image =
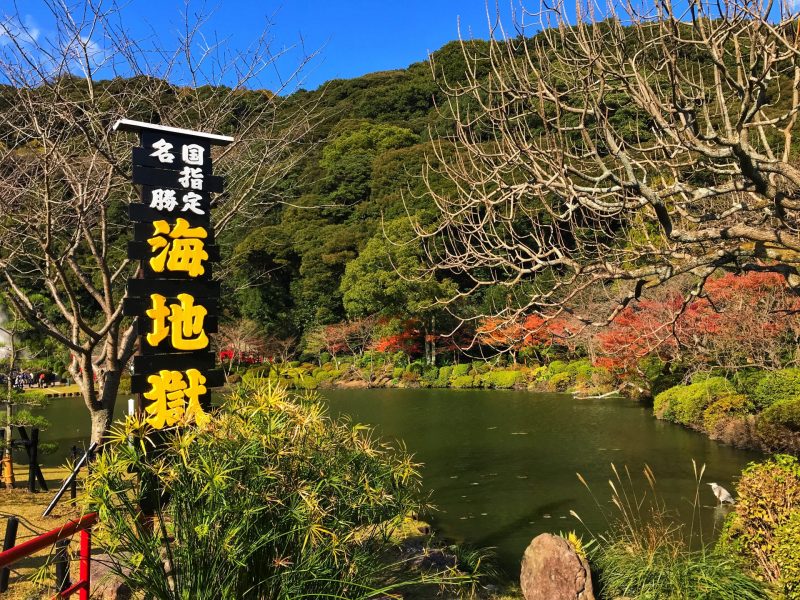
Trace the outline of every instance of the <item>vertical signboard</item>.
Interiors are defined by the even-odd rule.
[[[227,145],[234,140],[230,137],[121,119],[114,126],[114,130],[138,132],[140,145],[132,153],[132,182],[140,187],[140,202],[131,204],[129,210],[133,226],[133,238],[128,247],[128,258],[141,262],[137,277],[128,281],[123,313],[136,318],[140,349],[134,357],[131,391],[139,394],[139,411],[153,428],[161,429],[191,422],[203,423],[210,403],[210,388],[223,384],[222,372],[216,369],[210,336],[217,331],[219,284],[213,280],[212,264],[220,259],[210,218],[212,194],[223,192],[223,179],[212,174],[211,146]]]

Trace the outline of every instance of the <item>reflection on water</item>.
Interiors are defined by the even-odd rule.
[[[606,523],[590,495],[575,476],[581,472],[604,507],[610,509],[608,480],[612,475],[610,464],[627,465],[637,482],[642,484],[641,469],[648,463],[658,479],[658,489],[668,506],[689,522],[695,489],[692,459],[706,466],[705,482],[716,481],[729,489],[744,465],[760,455],[716,444],[703,436],[671,424],[655,420],[645,406],[623,399],[576,400],[567,395],[505,391],[451,390],[325,390],[334,414],[348,414],[356,421],[374,424],[383,435],[403,440],[410,451],[424,464],[424,483],[437,510],[430,519],[441,536],[479,546],[496,546],[501,563],[512,576],[516,571],[523,550],[532,537],[541,532],[582,531],[582,526],[569,513],[574,509],[591,530],[602,530]],[[57,399],[40,412],[54,424],[42,439],[59,442],[59,453],[44,458],[45,464],[60,464],[74,443],[82,447],[88,442],[89,420],[81,399]],[[721,523],[726,509],[717,509],[709,487],[704,485],[700,491],[702,503],[700,530],[708,540]],[[121,416],[127,408],[127,398],[120,398],[115,415]]]
[[[715,481],[731,489],[732,482],[746,463],[760,455],[723,446],[687,429],[653,419],[649,408],[625,399],[577,400],[568,395],[505,391],[451,390],[334,390],[325,392],[334,411],[350,415],[357,421],[377,424],[380,433],[401,439],[424,465],[424,482],[439,510],[431,517],[437,531],[450,538],[480,546],[495,546],[505,570],[514,573],[529,539],[541,532],[583,531],[583,527],[569,512],[574,509],[591,530],[602,530],[607,523],[588,491],[579,482],[576,472],[585,478],[600,503],[609,510],[611,465],[628,466],[638,486],[643,487],[642,467],[649,464],[657,478],[657,487],[667,505],[690,522],[696,484],[691,460],[707,465],[704,481]],[[717,509],[709,487],[703,484],[700,495],[702,505],[700,530],[708,540],[720,525],[726,509]]]

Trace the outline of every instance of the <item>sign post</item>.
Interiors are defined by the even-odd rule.
[[[134,236],[128,247],[128,258],[140,261],[137,277],[128,281],[123,308],[124,315],[136,317],[140,349],[134,357],[131,391],[139,395],[137,411],[154,429],[205,422],[210,404],[210,388],[224,384],[223,372],[215,368],[215,356],[211,349],[210,334],[216,333],[220,287],[212,278],[212,264],[220,259],[210,218],[211,194],[223,192],[223,178],[212,174],[211,147],[229,145],[234,138],[124,119],[116,122],[112,129],[139,133],[140,146],[132,149],[133,183],[140,186],[140,203],[131,204],[129,210]]]

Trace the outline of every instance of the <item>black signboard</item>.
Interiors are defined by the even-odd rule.
[[[211,335],[217,332],[220,286],[212,278],[212,264],[220,259],[210,218],[214,194],[223,192],[224,178],[212,174],[212,147],[230,144],[234,139],[224,136],[122,119],[113,126],[115,130],[139,133],[139,146],[132,149],[132,183],[140,186],[140,203],[131,203],[129,212],[133,225],[133,239],[128,245],[128,257],[141,265],[137,278],[129,279],[123,309],[125,315],[135,317],[140,348],[133,360],[132,391],[139,394],[139,412],[155,430],[208,419],[204,411],[210,399],[209,389],[223,383],[222,372],[215,368],[215,356],[211,349]]]

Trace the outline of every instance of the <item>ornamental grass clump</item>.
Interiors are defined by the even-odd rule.
[[[765,600],[770,598],[763,585],[745,573],[733,557],[702,544],[699,550],[690,549],[694,523],[688,533],[684,525],[666,507],[656,492],[656,480],[649,467],[645,467],[644,474],[647,483],[642,491],[636,486],[627,467],[622,476],[612,463],[614,476],[609,482],[612,492],[610,511],[597,501],[598,508],[605,516],[608,523],[608,530],[601,534],[592,534],[588,550],[588,557],[603,598],[625,597],[640,600]],[[697,485],[694,491],[694,516],[698,515],[700,487],[703,471],[695,469]],[[585,480],[579,475],[581,482],[589,489]]]
[[[87,509],[99,511],[100,523],[95,538],[111,557],[113,567],[136,592],[155,599],[232,599],[369,598],[402,585],[408,571],[389,559],[391,532],[410,512],[419,510],[420,475],[410,455],[375,440],[367,427],[331,420],[314,394],[295,395],[264,381],[239,387],[205,427],[155,432],[134,418],[115,428],[87,481]],[[452,571],[437,576],[438,582],[459,583],[469,579]],[[139,507],[149,507],[154,517],[145,517]]]

